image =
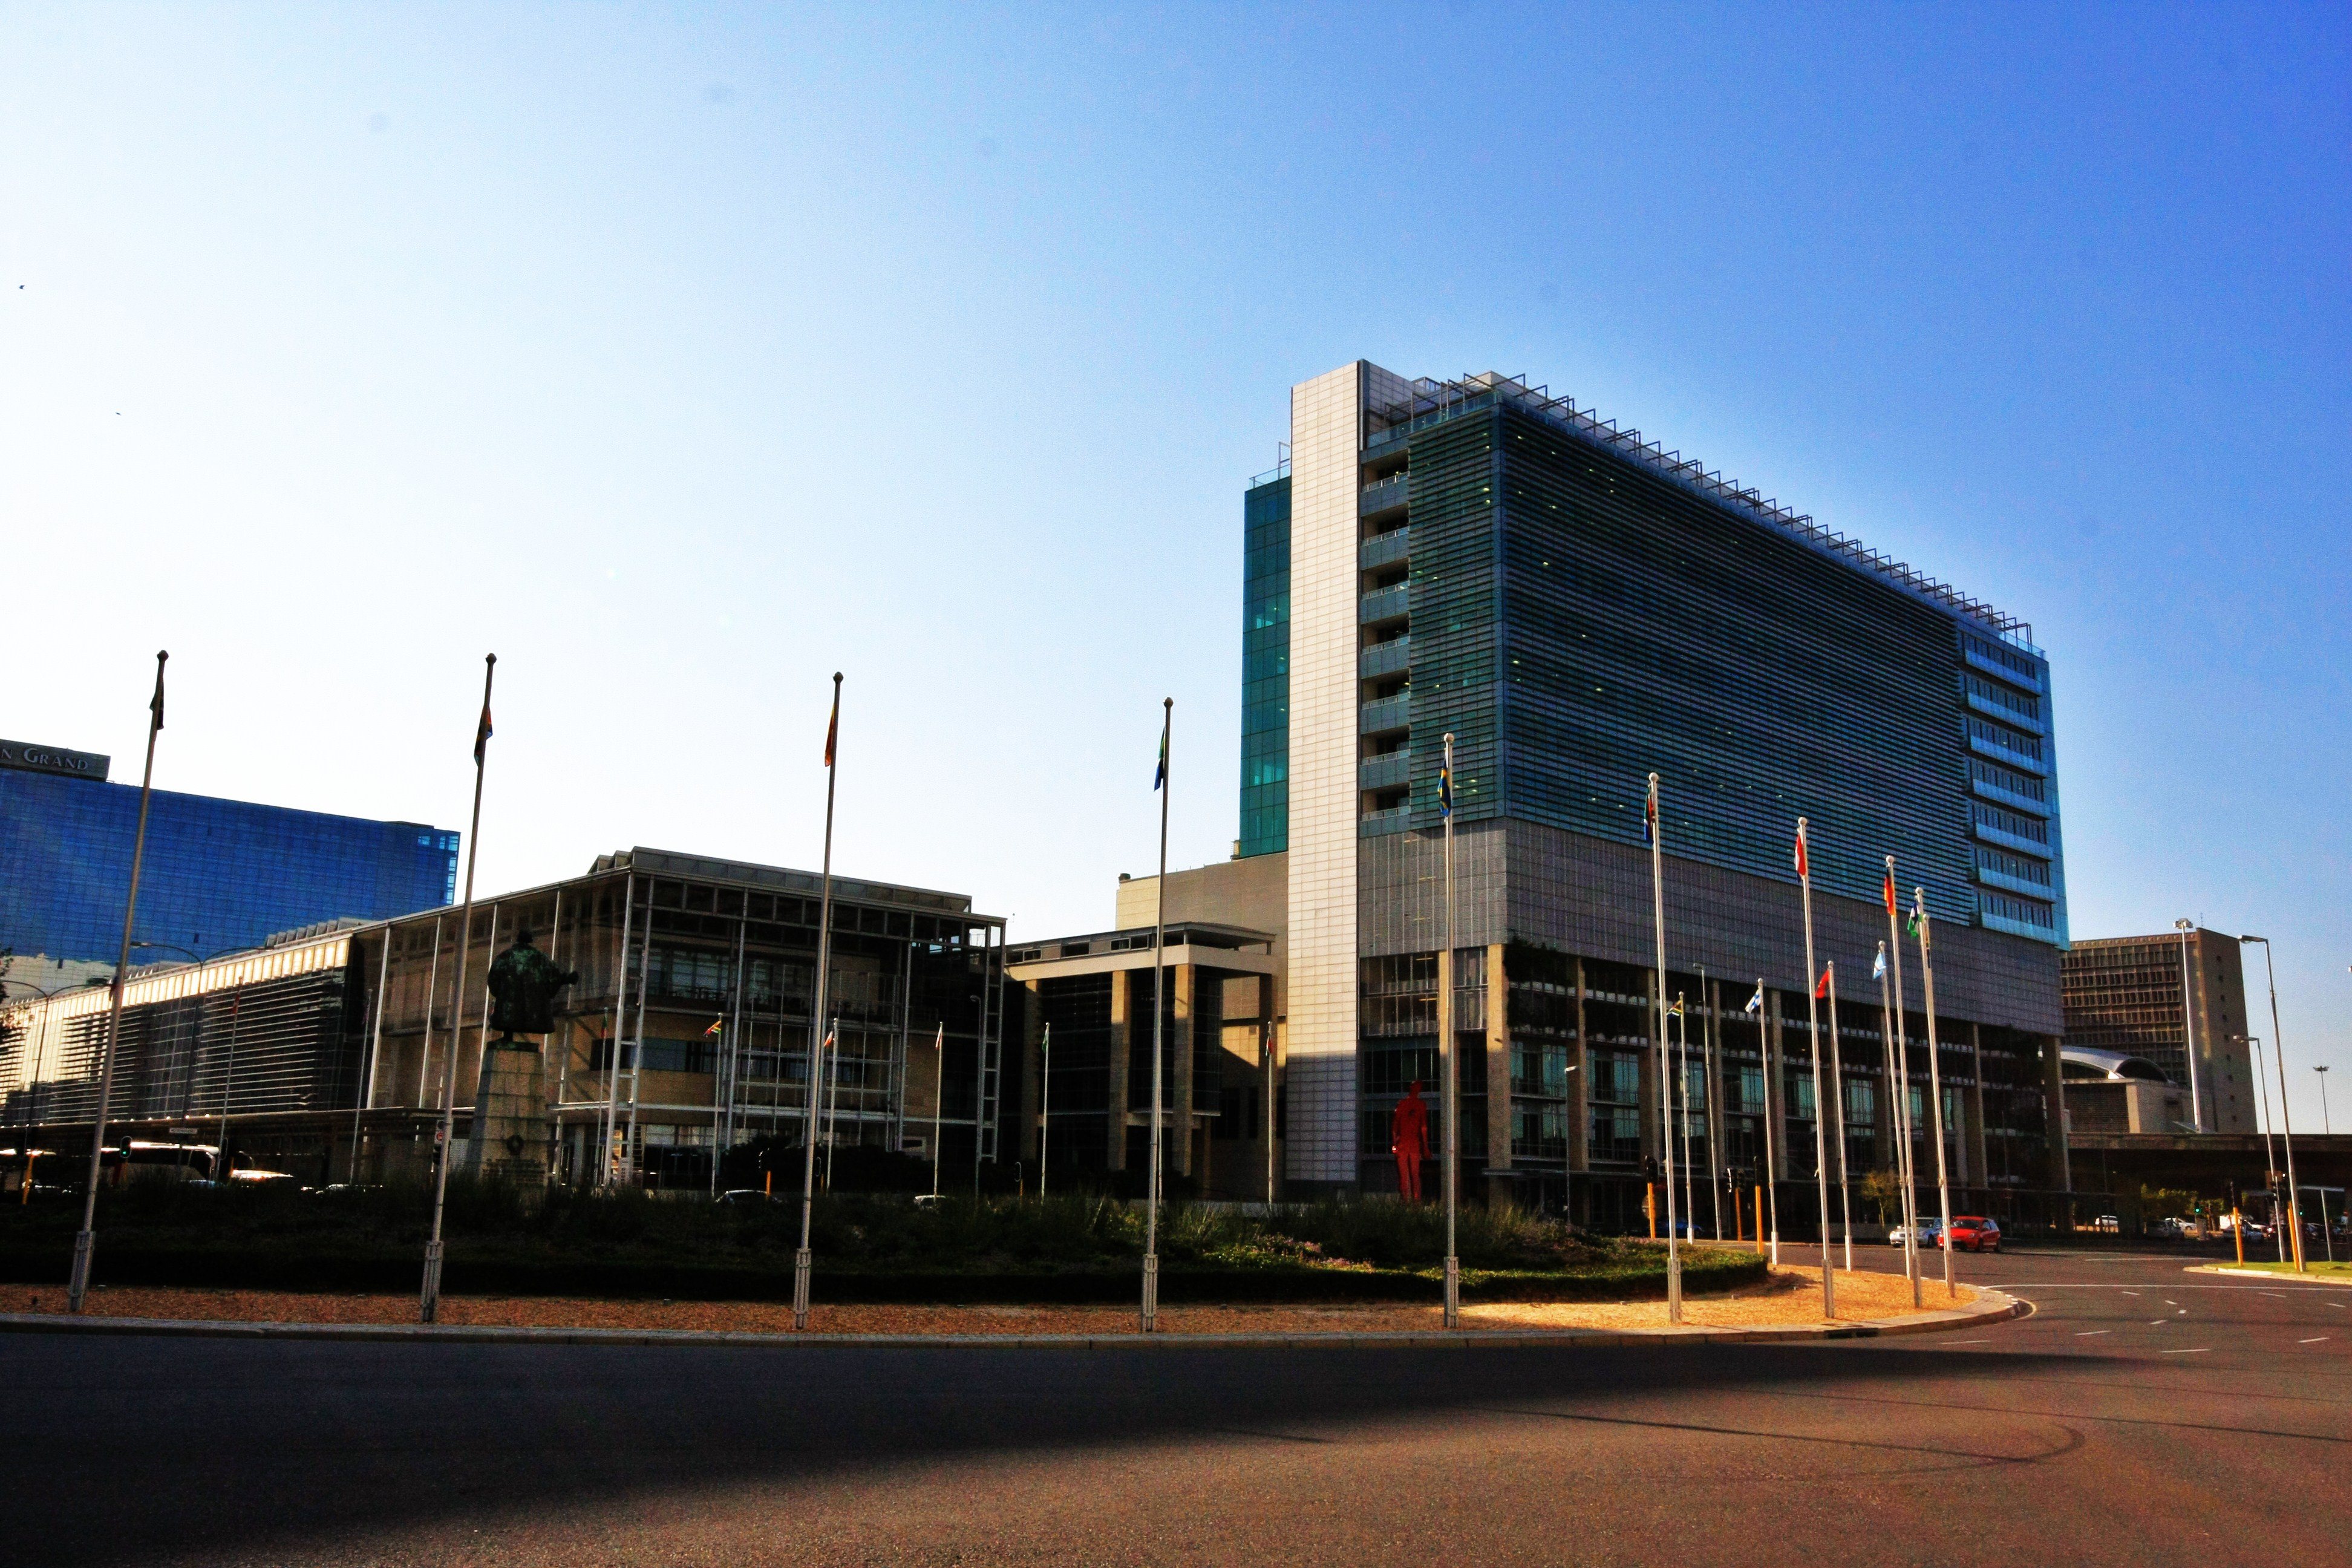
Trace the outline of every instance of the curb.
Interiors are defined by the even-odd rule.
[[[2220,1265],[2189,1266],[2184,1271],[2285,1282],[2324,1288],[2352,1289],[2352,1279],[2315,1278],[2305,1275]]]
[[[2032,1311],[2031,1304],[1986,1289],[1991,1306],[1915,1314],[1874,1323],[1806,1325],[1750,1329],[1650,1329],[1492,1331],[1308,1332],[1285,1334],[923,1335],[856,1335],[383,1324],[324,1324],[73,1317],[58,1314],[0,1314],[0,1332],[361,1342],[418,1342],[627,1347],[677,1346],[963,1350],[1037,1349],[1087,1350],[1192,1349],[1516,1349],[1814,1342],[1928,1333],[2009,1321]]]

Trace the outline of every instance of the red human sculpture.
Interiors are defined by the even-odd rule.
[[[1420,1081],[1412,1082],[1407,1096],[1394,1107],[1391,1122],[1391,1148],[1397,1161],[1401,1194],[1407,1202],[1422,1201],[1421,1163],[1429,1152],[1429,1109],[1422,1097]]]

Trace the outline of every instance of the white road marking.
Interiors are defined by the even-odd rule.
[[[2209,1349],[2200,1347],[2196,1349],[2168,1350],[2161,1352],[2158,1353],[2176,1354],[2209,1353]]]
[[[2167,1305],[2179,1306],[2178,1302],[2166,1298],[2163,1303]]]
[[[2296,1342],[2304,1344],[2321,1342],[2332,1336],[2317,1336],[2313,1338],[2301,1340]]]
[[[2129,1296],[2137,1297],[2141,1293],[2129,1290],[2124,1290],[2120,1293]]]
[[[1980,1344],[1993,1342],[1988,1339],[1974,1339],[1956,1342],[1946,1342],[1950,1344]]]
[[[2274,1298],[2284,1300],[2288,1298],[2284,1293],[2263,1291],[2257,1291],[2257,1293]]]
[[[2149,1321],[2147,1326],[2165,1326],[2169,1323],[2169,1320],[2155,1320]]]
[[[2088,1337],[2111,1333],[2111,1330],[2099,1330],[2097,1331],[2078,1331],[2074,1337]]]

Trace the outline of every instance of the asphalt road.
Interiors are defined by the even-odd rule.
[[[2184,1274],[2179,1258],[2064,1253],[1961,1259],[1964,1272],[2035,1301],[2032,1318],[1956,1334],[1812,1345],[1415,1352],[1212,1351],[1112,1352],[616,1349],[0,1337],[0,1563],[2347,1563],[2352,1547],[2352,1290]],[[1895,1266],[1886,1248],[1865,1248],[1858,1263]]]

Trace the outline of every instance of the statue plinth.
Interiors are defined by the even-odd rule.
[[[529,1190],[545,1185],[552,1129],[547,1100],[544,1065],[538,1042],[509,1037],[490,1041],[483,1055],[471,1130],[461,1171],[478,1177],[501,1179]]]

